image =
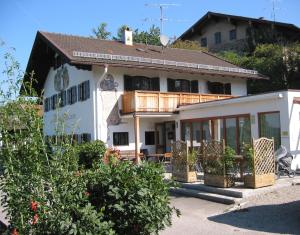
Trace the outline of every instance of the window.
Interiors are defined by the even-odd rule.
[[[260,113],[258,114],[259,124],[259,136],[262,137],[270,138],[274,138],[275,151],[277,149],[278,149],[281,144],[281,133],[280,116],[280,112],[273,112],[271,113]]]
[[[226,134],[225,138],[226,145],[232,148],[236,151],[237,151],[237,127],[236,118],[229,118],[225,119]]]
[[[52,96],[51,99],[51,109],[54,110],[58,107],[58,95],[56,94]]]
[[[78,85],[78,100],[80,101],[84,101],[90,98],[90,85],[89,81],[86,81]]]
[[[221,32],[216,32],[214,36],[215,36],[215,44],[221,44]]]
[[[199,93],[198,81],[196,80],[192,81],[191,82],[191,93]]]
[[[155,145],[155,132],[153,131],[146,131],[145,134],[145,145]]]
[[[67,92],[68,94],[68,104],[72,105],[73,104],[77,102],[77,88],[76,86],[72,86],[74,87],[69,88]]]
[[[224,84],[219,82],[209,82],[208,80],[207,84],[208,90],[213,94],[229,94],[230,96],[231,92],[231,84],[229,83]]]
[[[206,38],[201,38],[201,47],[207,47],[207,38],[205,37]]]
[[[229,39],[232,40],[236,40],[237,36],[236,33],[236,29],[232,29],[234,30],[230,30],[229,33]]]
[[[199,122],[193,122],[192,125],[192,132],[193,146],[200,146],[201,138],[202,140],[201,131],[201,123]]]
[[[83,133],[82,135],[81,133],[81,143],[86,142],[90,142],[91,140],[91,134],[87,133]]]
[[[124,75],[124,87],[125,91],[141,90],[158,91],[160,90],[160,86],[159,79],[158,77],[150,78],[142,76],[134,76]]]
[[[248,117],[240,117],[238,118],[239,128],[239,145],[240,147],[244,145],[245,144],[251,144],[251,127],[250,118]]]
[[[47,112],[51,110],[51,99],[50,98],[46,98],[44,101],[44,111]]]
[[[62,92],[58,94],[58,98],[60,103],[60,107],[62,107],[66,106],[67,102],[66,95],[66,91],[64,90],[65,91],[60,91]]]
[[[122,146],[129,145],[129,143],[128,132],[117,132],[113,133],[113,145],[118,146]]]
[[[168,78],[167,81],[167,88],[169,92],[179,92],[198,93],[199,91],[198,85],[198,81],[197,80],[191,81],[183,79],[172,79]]]

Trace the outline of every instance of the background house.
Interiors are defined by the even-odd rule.
[[[177,40],[183,40],[198,41],[202,47],[207,47],[209,51],[217,52],[230,50],[243,51],[250,51],[254,50],[255,46],[260,43],[277,43],[286,44],[292,42],[298,41],[300,37],[300,29],[296,26],[292,24],[266,20],[263,17],[259,19],[211,12],[209,12],[200,19],[180,36]]]

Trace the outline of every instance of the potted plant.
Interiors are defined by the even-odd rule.
[[[234,156],[236,155],[235,150],[228,146],[224,149],[224,153],[220,156],[216,157],[209,157],[205,159],[204,173],[204,184],[212,186],[225,188],[234,186],[234,176],[233,171],[235,167],[235,161]]]
[[[195,169],[195,165],[197,158],[197,152],[194,150],[190,150],[192,151],[188,151],[183,155],[185,156],[174,156],[172,162],[172,175],[174,179],[174,180],[182,182],[188,182],[188,183],[197,181],[197,175]]]
[[[250,145],[244,145],[243,148],[242,154],[247,163],[248,173],[244,177],[244,186],[250,188],[258,188],[273,185],[275,182],[275,168],[274,145],[272,139],[261,138],[253,141],[253,146],[257,147],[253,147]]]

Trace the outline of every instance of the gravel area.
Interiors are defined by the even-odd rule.
[[[160,233],[164,235],[175,234],[187,234],[191,235],[196,234],[280,234],[300,234],[300,185],[294,186],[286,187],[273,192],[270,192],[259,196],[255,196],[248,198],[246,204],[236,210],[232,210],[233,208],[224,205],[206,201],[200,199],[177,196],[172,197],[172,204],[181,210],[182,216],[178,218],[174,216],[173,221],[173,226]]]

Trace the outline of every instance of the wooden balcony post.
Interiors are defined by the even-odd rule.
[[[135,113],[134,118],[134,123],[135,139],[135,154],[136,164],[139,164],[140,162],[140,120],[139,118]]]

